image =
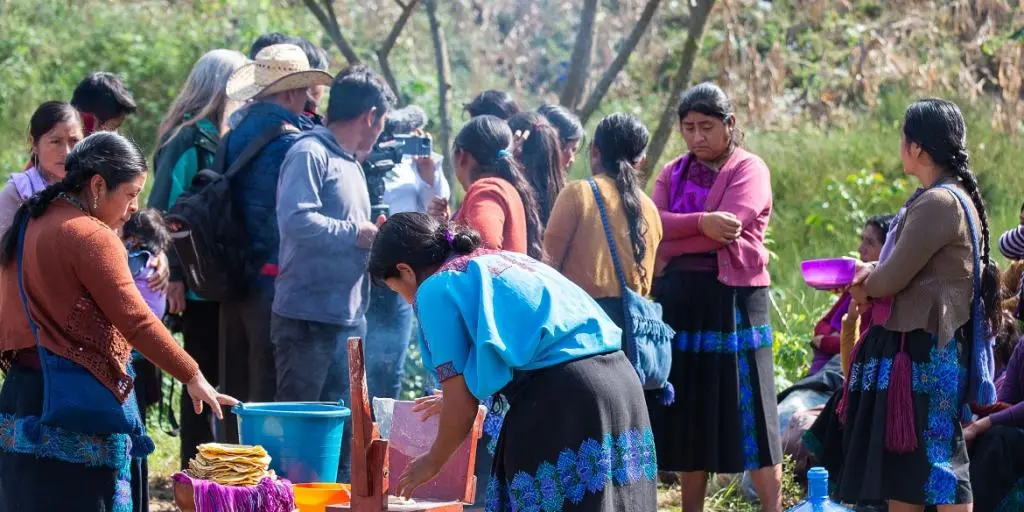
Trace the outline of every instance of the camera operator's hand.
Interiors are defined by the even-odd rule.
[[[358,225],[358,231],[356,241],[356,247],[363,249],[367,249],[371,248],[376,235],[378,231],[378,225],[370,222],[363,222]]]
[[[437,167],[432,155],[425,155],[413,157],[413,161],[417,172],[425,183],[432,187],[436,176]],[[431,135],[421,129],[417,129],[413,134],[419,137],[425,137],[432,141]]]

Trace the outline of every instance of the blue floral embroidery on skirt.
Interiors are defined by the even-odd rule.
[[[996,512],[1017,512],[1024,509],[1024,478],[1018,480],[1008,494],[1003,499],[996,508]]]
[[[650,428],[642,429],[633,429],[615,436],[607,433],[600,442],[593,438],[585,440],[577,450],[565,449],[559,455],[555,464],[546,461],[540,464],[534,476],[522,470],[517,472],[507,485],[493,476],[487,486],[485,505],[486,512],[559,512],[568,503],[574,505],[580,504],[588,493],[597,494],[604,491],[608,485],[624,486],[644,480],[652,481],[656,478],[657,470],[653,433]]]
[[[737,359],[737,364],[739,380],[739,399],[741,426],[743,437],[743,450],[746,470],[759,468],[757,433],[755,418],[753,389],[751,385],[750,366],[746,354],[741,354]]]
[[[959,413],[957,404],[961,377],[958,344],[950,342],[942,351],[936,347],[931,348],[929,363],[920,362],[913,364],[913,392],[928,395],[927,423],[923,433],[924,448],[929,463],[931,467],[925,490],[925,501],[929,504],[955,504],[958,479],[950,464],[953,452],[955,426]]]
[[[760,325],[739,329],[733,332],[713,332],[709,331],[695,332],[681,331],[676,334],[674,345],[676,349],[685,352],[712,353],[739,353],[772,346],[772,328],[768,325]]]
[[[131,452],[132,442],[128,434],[111,434],[106,436],[88,435],[69,431],[61,428],[38,424],[40,433],[36,441],[25,432],[25,423],[29,418],[0,413],[0,450],[9,453],[49,458],[65,462],[93,467],[107,467],[117,470],[116,484],[113,490],[114,506],[111,512],[130,512],[132,508],[130,477]]]

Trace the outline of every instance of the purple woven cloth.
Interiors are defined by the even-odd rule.
[[[213,482],[193,478],[183,473],[177,473],[171,478],[176,484],[190,483],[194,488],[195,512],[292,512],[295,508],[292,484],[288,480],[265,477],[255,486],[247,487],[224,486]]]

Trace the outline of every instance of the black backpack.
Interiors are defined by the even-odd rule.
[[[189,289],[205,300],[222,301],[240,298],[246,294],[249,282],[256,272],[258,265],[251,256],[244,224],[234,204],[231,189],[232,179],[244,168],[270,143],[281,135],[300,132],[295,126],[286,123],[268,128],[246,146],[236,161],[225,171],[227,141],[219,145],[212,168],[199,171],[186,191],[181,194],[165,218],[179,262]]]

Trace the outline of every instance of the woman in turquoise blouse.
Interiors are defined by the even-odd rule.
[[[404,213],[395,215],[381,227],[371,252],[369,268],[372,279],[388,286],[414,305],[419,323],[424,364],[433,371],[443,390],[439,395],[420,399],[418,408],[426,416],[440,414],[441,429],[430,450],[418,459],[399,477],[399,492],[408,497],[416,487],[432,479],[470,432],[480,401],[493,396],[510,406],[499,437],[485,502],[487,512],[511,510],[648,511],[656,509],[656,462],[652,433],[639,380],[620,348],[621,332],[587,293],[553,269],[520,253],[481,250],[480,235],[467,229],[439,223],[425,214]]]

